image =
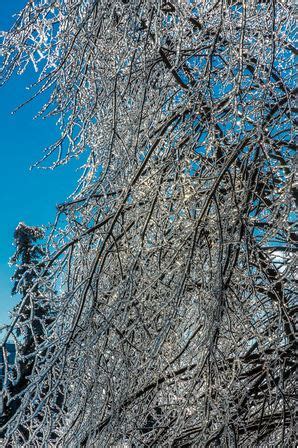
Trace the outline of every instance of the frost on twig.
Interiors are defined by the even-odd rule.
[[[5,55],[1,72],[4,79],[34,59],[41,70],[37,86],[49,95],[41,116],[58,116],[62,137],[49,150],[46,157],[55,157],[56,166],[85,151],[88,157],[77,193],[57,210],[60,221],[51,235],[44,271],[50,270],[52,302],[56,318],[47,331],[47,338],[37,343],[35,363],[28,386],[22,393],[22,404],[7,427],[6,443],[15,446],[97,446],[101,447],[186,446],[291,446],[294,442],[294,366],[293,355],[294,333],[294,209],[292,193],[294,79],[291,8],[289,2],[237,1],[113,1],[101,0],[59,1],[42,0],[28,3],[14,27],[2,41],[1,53]],[[288,261],[282,270],[276,263],[275,255],[278,249]]]

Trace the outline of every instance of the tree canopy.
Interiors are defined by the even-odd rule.
[[[57,220],[50,235],[39,281],[51,270],[47,287],[56,319],[49,327],[47,338],[38,343],[30,382],[22,396],[22,405],[8,425],[7,442],[15,446],[183,447],[294,446],[294,269],[293,254],[295,249],[293,188],[294,138],[294,22],[289,1],[235,0],[178,1],[148,0],[29,0],[10,31],[3,34],[1,76],[4,83],[15,71],[21,73],[32,63],[38,73],[32,96],[45,95],[40,117],[56,116],[62,137],[48,149],[42,161],[54,167],[85,153],[84,172],[71,199],[58,207]],[[64,398],[57,409],[57,393]],[[17,316],[8,333],[15,332]]]

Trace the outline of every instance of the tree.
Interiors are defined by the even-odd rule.
[[[48,241],[53,251],[45,267],[53,269],[52,291],[56,290],[57,316],[47,339],[39,344],[40,354],[32,378],[23,396],[23,404],[9,427],[8,443],[25,444],[19,425],[25,425],[29,432],[29,444],[65,446],[288,446],[294,445],[294,343],[293,202],[292,198],[294,69],[293,24],[290,2],[253,0],[249,1],[112,1],[104,0],[28,2],[11,30],[2,37],[2,77],[5,81],[16,70],[22,71],[30,63],[41,70],[34,95],[48,91],[48,99],[40,115],[58,115],[62,138],[48,149],[46,158],[56,166],[85,151],[88,156],[79,186],[71,201],[60,205],[57,216],[62,220]],[[52,413],[58,388],[63,389],[64,409]],[[276,264],[276,250],[283,254],[283,270]],[[53,427],[56,439],[51,442]]]
[[[5,434],[5,428],[9,421],[19,409],[21,402],[20,394],[25,390],[29,382],[29,377],[32,371],[34,363],[34,354],[36,347],[43,339],[46,333],[45,326],[50,322],[50,317],[47,312],[47,307],[44,302],[41,285],[37,285],[36,281],[42,268],[41,258],[46,254],[37,242],[40,239],[44,238],[44,231],[38,227],[30,227],[21,222],[17,227],[14,233],[14,241],[16,248],[15,254],[11,258],[10,263],[17,266],[12,279],[14,283],[12,290],[12,294],[19,294],[21,298],[25,298],[21,311],[17,306],[15,311],[18,315],[18,324],[16,330],[16,342],[18,357],[18,363],[16,367],[12,367],[11,378],[6,378],[6,393],[2,398],[2,408],[1,425],[4,429],[1,433],[1,438]]]

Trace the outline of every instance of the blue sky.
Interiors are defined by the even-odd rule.
[[[30,93],[26,88],[33,80],[33,72],[29,71],[21,76],[16,76],[0,89],[0,129],[1,133],[0,148],[0,190],[1,202],[0,225],[0,325],[9,322],[9,311],[18,300],[11,297],[11,289],[12,285],[10,278],[13,272],[8,265],[8,261],[14,250],[13,244],[13,232],[19,221],[23,221],[29,225],[47,225],[53,221],[55,216],[56,204],[64,202],[69,195],[74,189],[80,173],[75,169],[80,165],[76,162],[63,167],[59,167],[54,170],[29,170],[30,166],[41,157],[43,149],[53,142],[58,132],[53,121],[43,120],[33,120],[34,114],[38,111],[44,100],[41,98],[26,106],[12,116],[11,111],[29,97]],[[1,0],[0,5],[0,30],[8,29],[13,20],[12,15],[23,7],[26,2],[25,0]]]

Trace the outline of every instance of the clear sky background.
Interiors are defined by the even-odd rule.
[[[30,97],[30,91],[25,89],[34,80],[33,71],[29,71],[21,76],[16,76],[0,89],[0,197],[1,201],[0,214],[0,325],[9,322],[9,311],[19,299],[11,297],[12,282],[9,280],[14,271],[8,266],[8,261],[14,251],[13,242],[14,229],[20,221],[24,221],[27,225],[47,225],[54,221],[56,209],[56,204],[66,201],[68,196],[74,189],[80,173],[75,169],[80,165],[77,161],[53,170],[29,169],[32,164],[41,158],[43,149],[54,141],[58,131],[55,126],[55,122],[46,120],[33,120],[33,117],[45,100],[41,98],[26,106],[13,115],[11,113],[17,106]],[[25,4],[27,0],[0,0],[0,30],[8,30],[13,21],[12,15],[20,10]]]

